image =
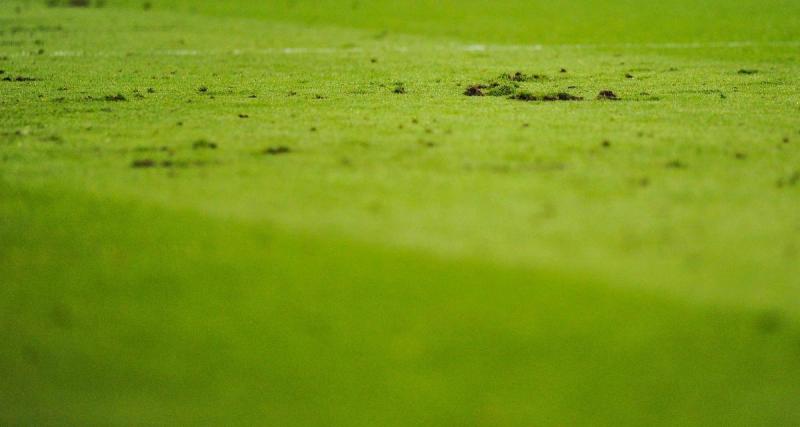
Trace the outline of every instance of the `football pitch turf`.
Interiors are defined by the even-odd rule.
[[[498,425],[799,425],[800,417],[800,4],[793,1],[568,2],[394,1],[110,1],[104,3],[12,1],[0,5],[0,425]]]

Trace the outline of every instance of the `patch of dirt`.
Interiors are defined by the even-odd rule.
[[[40,80],[38,79],[33,77],[21,76],[13,77],[9,76],[5,76],[7,77],[2,78],[2,81],[11,82],[32,82]]]
[[[613,91],[609,90],[603,90],[598,93],[597,99],[600,100],[618,100],[620,99]]]
[[[530,102],[535,101],[578,101],[583,100],[583,97],[576,96],[565,92],[561,92],[552,94],[548,94],[538,95],[527,92],[521,92],[508,98],[517,100]]]
[[[547,76],[539,74],[533,74],[529,75],[518,71],[512,74],[508,73],[502,74],[495,79],[484,83],[471,84],[464,89],[463,95],[468,96],[503,96],[515,100],[535,102],[542,101],[546,102],[559,101],[579,101],[584,99],[583,97],[571,94],[567,92],[539,93],[528,91],[524,82],[529,82],[547,80]],[[601,90],[595,99],[602,100],[618,100],[621,98],[611,90]],[[564,68],[560,68],[560,72],[565,73],[568,71]],[[635,78],[631,74],[625,74],[629,78]],[[576,86],[569,86],[568,89],[576,89]]]
[[[278,155],[287,154],[291,152],[292,151],[289,147],[285,146],[276,146],[274,147],[269,147],[263,150],[261,153],[267,155]]]
[[[104,97],[104,101],[117,102],[125,101],[128,99],[123,95],[119,93],[115,95],[108,95]]]
[[[464,93],[465,96],[484,96],[484,94],[482,90],[484,87],[483,85],[472,85],[467,88]]]
[[[503,73],[496,78],[486,83],[473,84],[467,87],[464,92],[464,96],[510,96],[515,95],[520,87],[520,83],[534,81],[546,80],[546,76],[538,74],[529,75],[518,71],[514,73]]]
[[[166,169],[179,168],[200,167],[207,166],[217,162],[213,162],[202,160],[170,160],[156,161],[149,158],[139,159],[135,160],[131,163],[131,167],[139,169],[156,168],[162,168]]]
[[[85,8],[92,7],[101,8],[105,6],[107,0],[96,0],[93,2],[89,0],[47,0],[45,4],[49,7],[62,7]]]

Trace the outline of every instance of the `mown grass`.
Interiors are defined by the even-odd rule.
[[[494,11],[486,11],[479,26],[463,26],[425,1],[399,14],[365,2],[346,21],[332,5],[316,5],[331,16],[324,26],[306,16],[311,8],[269,5],[192,3],[205,16],[181,12],[180,3],[73,8],[14,2],[0,6],[0,96],[0,272],[3,288],[0,419],[11,424],[253,423],[299,425],[740,424],[792,424],[798,422],[798,252],[800,248],[800,132],[794,16],[766,3],[743,45],[707,43],[729,39],[722,27],[745,25],[750,4],[715,6],[738,19],[708,23],[709,33],[690,38],[697,21],[682,21],[669,41],[660,31],[673,23],[664,12],[649,36],[637,19],[628,33],[578,32],[540,40],[594,45],[508,46],[491,42],[540,42],[505,29]],[[508,97],[521,92],[536,98],[565,92],[582,100],[525,102]],[[498,96],[464,96],[475,85],[510,87]],[[622,4],[613,3],[606,12],[586,8],[586,15],[602,21]],[[508,18],[515,22],[539,15],[527,9]],[[701,45],[652,45],[648,42],[702,41]],[[406,18],[422,13],[438,27]],[[620,100],[597,99],[600,91],[612,91]],[[522,8],[508,1],[498,11]],[[631,14],[654,14],[651,6]]]

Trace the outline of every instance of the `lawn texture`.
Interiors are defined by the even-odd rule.
[[[82,7],[11,1],[0,5],[0,337],[0,424],[529,425],[792,425],[800,423],[800,89],[800,11],[796,2],[687,2],[653,5],[618,0],[606,3],[579,1],[563,7],[537,2],[353,2],[110,2]]]

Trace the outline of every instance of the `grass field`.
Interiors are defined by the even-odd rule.
[[[0,425],[462,425],[491,426],[570,425],[800,425],[800,81],[800,2],[775,0],[645,2],[580,0],[568,4],[520,1],[280,1],[111,0],[81,8],[52,2],[6,0],[0,4],[0,380]]]

